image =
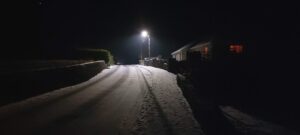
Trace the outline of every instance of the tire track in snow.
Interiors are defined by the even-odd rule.
[[[203,131],[202,131],[200,126],[194,118],[193,115],[192,111],[189,106],[184,97],[182,94],[182,92],[178,86],[177,87],[176,77],[175,75],[164,70],[152,67],[139,66],[143,69],[147,80],[151,80],[151,77],[154,78],[152,83],[152,90],[163,112],[169,122],[170,127],[172,127],[173,133],[178,135],[185,134],[189,134],[194,135],[203,134]],[[154,74],[149,78],[148,73],[146,72],[151,72]]]
[[[64,99],[71,96],[81,92],[86,89],[101,81],[105,80],[108,77],[114,74],[119,70],[121,66],[119,66],[117,67],[100,78],[86,85],[68,92],[69,93],[64,93],[64,94],[57,97],[55,97],[46,102],[33,106],[24,109],[19,111],[13,112],[9,111],[9,113],[4,113],[1,115],[6,117],[0,117],[1,124],[3,122],[1,121],[6,121],[6,120],[11,118],[15,115],[17,114],[22,115],[31,115],[32,112],[37,112],[38,110],[42,110]],[[7,109],[5,108],[10,106],[5,106],[1,108],[0,107],[0,111]],[[54,92],[56,91],[51,91]],[[59,88],[58,90],[60,90]],[[8,108],[7,110],[9,110]]]
[[[114,90],[121,86],[125,81],[128,77],[130,73],[130,70],[126,67],[123,75],[111,86],[103,90],[91,99],[85,103],[81,105],[71,112],[67,114],[61,116],[57,118],[50,123],[47,124],[47,127],[41,128],[41,130],[36,133],[38,134],[42,133],[45,131],[51,131],[56,129],[57,128],[64,128],[64,126],[80,117],[83,117],[88,114],[96,108],[94,107],[100,103],[103,98],[110,94],[110,93],[115,92],[112,90]]]
[[[32,110],[26,110],[25,109],[26,113],[22,113],[23,111],[17,113],[21,113],[15,117],[11,118],[13,116],[7,118],[0,121],[0,127],[1,133],[6,133],[13,134],[12,132],[16,132],[16,134],[17,134],[23,130],[24,130],[24,132],[32,128],[31,125],[33,124],[28,124],[24,126],[20,127],[18,123],[17,122],[25,118],[25,119],[38,116],[40,113],[44,111],[49,107],[56,104],[62,100],[64,100],[62,99],[60,100],[51,100],[51,103],[44,105],[46,106],[41,106],[37,108],[33,108]],[[43,130],[43,127],[52,123],[54,122],[52,121],[58,121],[58,119],[63,118],[61,117],[68,116],[68,118],[71,118],[71,115],[63,115],[65,116],[57,116],[59,117],[59,118],[52,120],[51,119],[47,121],[42,124],[34,125],[33,126],[41,127]],[[96,98],[92,98],[94,99],[88,101],[87,103],[83,103],[81,106],[83,110],[83,112],[85,112],[83,108],[87,108],[94,103],[91,103],[96,100]],[[120,85],[114,85],[103,91],[106,91],[102,96],[109,94],[109,89],[112,88],[118,87]],[[8,129],[12,128],[10,127],[15,127],[17,126],[22,130],[18,131],[14,131],[10,132]],[[118,81],[122,82],[123,79],[124,81],[127,77],[127,70],[125,73]],[[107,73],[111,75],[116,73],[117,70],[120,70],[120,67],[119,67],[112,72],[114,73]],[[80,109],[76,110],[75,111],[78,115]],[[101,98],[99,93],[99,95],[96,96],[99,98]],[[68,97],[74,94],[70,94]],[[62,121],[66,121],[68,120],[64,120]],[[98,81],[95,82],[99,82],[99,79]],[[76,116],[74,115],[72,115],[72,116]],[[29,120],[24,120],[27,121]]]
[[[136,69],[138,73],[138,77],[142,79],[143,81],[146,85],[147,90],[145,94],[144,99],[141,110],[140,111],[141,113],[137,121],[138,126],[136,130],[139,132],[141,131],[139,130],[144,130],[145,132],[145,127],[141,127],[146,125],[144,118],[149,114],[149,112],[153,115],[154,114],[150,112],[153,111],[157,111],[158,114],[164,129],[165,129],[167,133],[164,134],[172,135],[174,134],[173,131],[172,127],[164,113],[153,91],[151,86],[147,80],[144,74],[141,70],[139,66],[136,66]],[[150,101],[150,105],[153,104],[154,104],[153,108],[147,108],[147,104],[148,106]],[[142,134],[140,133],[133,133],[136,134]],[[151,75],[151,71],[148,70],[150,73]],[[154,116],[149,116],[152,117],[156,117]],[[135,130],[134,132],[136,132]],[[153,109],[155,110],[152,110]]]
[[[142,66],[137,66],[141,69],[143,69],[150,73],[152,77],[154,75],[152,71]]]

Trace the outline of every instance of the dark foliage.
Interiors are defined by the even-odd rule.
[[[110,65],[114,64],[114,58],[110,51],[103,49],[78,49],[75,57],[79,59],[85,59],[100,60],[104,60],[106,64]]]

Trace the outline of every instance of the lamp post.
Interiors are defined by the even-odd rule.
[[[147,38],[148,40],[148,54],[149,60],[151,55],[150,54],[150,36],[147,31],[144,30],[144,32],[143,30],[141,34],[143,38]]]

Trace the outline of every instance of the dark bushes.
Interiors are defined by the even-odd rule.
[[[103,49],[89,49],[86,48],[82,49],[78,49],[77,52],[76,57],[79,59],[85,59],[100,60],[104,60],[107,65],[111,65],[114,64],[114,60],[113,56],[110,51]]]

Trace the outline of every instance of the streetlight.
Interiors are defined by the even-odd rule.
[[[148,56],[150,60],[150,36],[147,31],[143,30],[145,31],[142,31],[141,36],[144,38],[148,38]]]

